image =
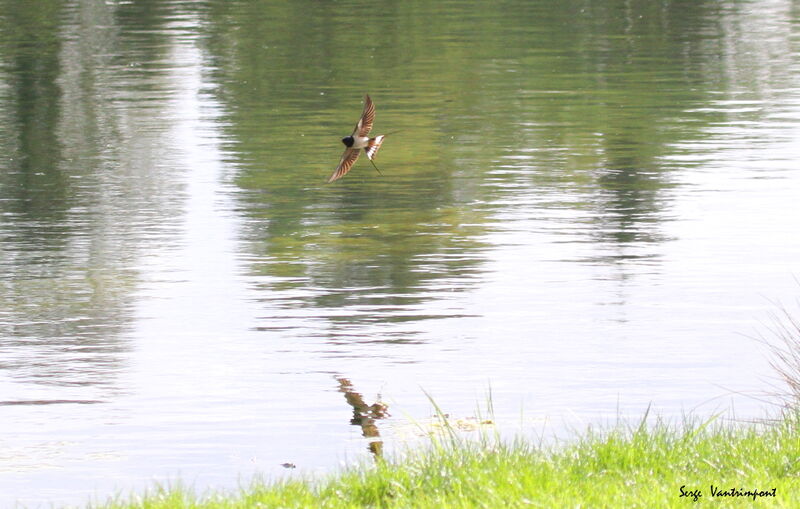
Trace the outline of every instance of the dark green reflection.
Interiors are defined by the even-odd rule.
[[[7,71],[9,87],[6,96],[9,104],[2,144],[8,150],[5,168],[0,179],[4,191],[12,194],[3,197],[12,211],[35,216],[62,217],[67,203],[67,182],[63,173],[57,169],[61,153],[61,144],[56,132],[60,108],[60,90],[56,81],[61,71],[59,57],[61,42],[59,35],[59,23],[63,2],[46,0],[37,4],[37,8],[26,8],[17,2],[4,2],[3,9],[6,14],[0,18],[0,30],[4,33],[1,58]]]
[[[485,244],[479,239],[485,216],[469,205],[475,197],[455,187],[437,154],[444,137],[422,110],[435,107],[439,93],[429,97],[416,91],[414,49],[406,37],[422,35],[423,28],[410,27],[419,19],[411,7],[389,6],[379,12],[373,24],[350,14],[358,5],[320,4],[316,2],[228,2],[211,7],[208,41],[220,97],[229,113],[228,123],[233,142],[230,148],[242,168],[236,183],[248,192],[241,195],[244,213],[254,219],[249,233],[256,256],[255,271],[282,279],[264,284],[271,288],[314,287],[320,290],[286,302],[286,306],[334,308],[364,306],[373,309],[355,320],[405,320],[399,313],[387,313],[387,306],[402,306],[425,302],[425,291],[446,277],[455,290],[465,285],[465,276],[477,273]],[[374,134],[403,130],[388,137],[382,158],[388,178],[380,178],[364,159],[358,163],[347,178],[334,186],[323,185],[341,155],[341,136],[348,134],[360,114],[363,95],[369,90],[378,105]],[[409,90],[384,89],[408,82]],[[339,316],[334,320],[347,321],[353,317]],[[411,51],[405,54],[395,43]]]
[[[583,212],[571,230],[598,247],[593,263],[658,257],[658,245],[665,240],[661,225],[669,219],[669,191],[675,184],[675,166],[665,163],[678,144],[709,137],[708,126],[723,119],[718,112],[701,108],[727,89],[724,66],[743,67],[751,65],[742,54],[721,62],[736,34],[730,27],[748,11],[748,2],[632,2],[625,0],[574,2],[396,2],[374,10],[369,2],[212,2],[205,36],[218,96],[226,108],[231,158],[237,163],[242,211],[247,218],[256,271],[266,276],[266,289],[315,288],[285,301],[287,306],[333,308],[424,303],[429,288],[467,288],[482,270],[488,248],[484,235],[499,228],[496,217],[525,217],[547,217],[551,208]],[[347,135],[359,112],[364,92],[370,92],[378,107],[374,134],[401,129],[387,139],[379,158],[387,176],[382,179],[362,160],[340,184],[322,185],[341,155],[340,136]],[[381,320],[378,308],[367,319]]]
[[[3,121],[0,184],[1,231],[9,255],[3,258],[4,310],[11,336],[74,337],[90,329],[73,327],[63,317],[80,315],[96,324],[124,323],[125,296],[136,284],[135,257],[179,228],[185,167],[170,140],[178,120],[168,108],[180,99],[180,83],[195,70],[205,86],[199,94],[220,101],[209,122],[224,132],[225,164],[231,164],[249,266],[264,291],[258,294],[282,307],[324,309],[319,314],[342,324],[396,322],[437,316],[422,307],[456,291],[472,288],[485,271],[497,232],[508,231],[531,249],[529,228],[569,229],[568,242],[591,242],[598,263],[615,263],[637,257],[657,260],[677,173],[702,163],[668,161],[683,145],[711,140],[714,125],[728,121],[730,114],[711,106],[724,97],[778,103],[782,97],[763,98],[758,79],[790,82],[791,51],[768,51],[745,25],[756,3],[745,1],[644,2],[627,0],[546,2],[390,2],[379,7],[363,1],[47,1],[26,3],[4,0],[0,17],[0,115]],[[342,182],[324,184],[341,153],[340,138],[351,130],[367,91],[377,102],[376,134],[391,132],[380,154],[381,178],[362,159]],[[186,64],[186,48],[203,52],[200,63]],[[58,288],[56,303],[49,306],[47,288]],[[556,216],[564,209],[572,214],[562,224]],[[751,59],[753,49],[770,57]]]

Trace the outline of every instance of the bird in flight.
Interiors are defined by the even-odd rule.
[[[351,168],[360,155],[360,150],[363,149],[370,161],[378,172],[380,172],[373,160],[383,141],[385,135],[381,135],[371,138],[369,136],[375,116],[375,106],[368,94],[365,97],[365,105],[361,116],[351,135],[346,137],[342,138],[342,142],[346,147],[338,165],[328,181],[330,183],[342,178]]]

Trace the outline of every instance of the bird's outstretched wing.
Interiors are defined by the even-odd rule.
[[[329,183],[333,182],[343,177],[348,172],[360,155],[360,149],[346,148],[337,167],[327,182]]]
[[[367,137],[370,131],[371,131],[375,115],[375,107],[368,93],[365,97],[365,105],[361,117],[353,131],[352,135],[356,135],[360,137]]]

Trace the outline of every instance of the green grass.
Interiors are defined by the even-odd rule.
[[[410,451],[395,460],[354,467],[325,479],[257,483],[242,492],[198,497],[181,488],[161,489],[135,500],[98,506],[106,508],[362,508],[426,508],[587,507],[639,507],[646,508],[703,506],[726,507],[800,507],[800,415],[792,413],[772,424],[745,425],[723,424],[716,421],[670,425],[662,422],[651,426],[623,427],[602,431],[588,431],[574,441],[546,447],[524,440],[500,442],[485,432],[478,440],[463,440],[453,432],[434,437],[430,447]],[[775,490],[776,497],[711,497],[711,484],[723,490]],[[681,497],[681,486],[686,492],[699,489],[703,496],[696,501],[691,496]]]

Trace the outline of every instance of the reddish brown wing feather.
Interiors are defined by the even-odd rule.
[[[327,182],[330,183],[341,178],[348,172],[360,155],[360,149],[346,148],[343,154],[339,164]]]
[[[372,128],[375,114],[375,106],[368,94],[365,97],[365,105],[361,117],[354,130],[353,135],[357,135],[360,137],[367,137]]]

